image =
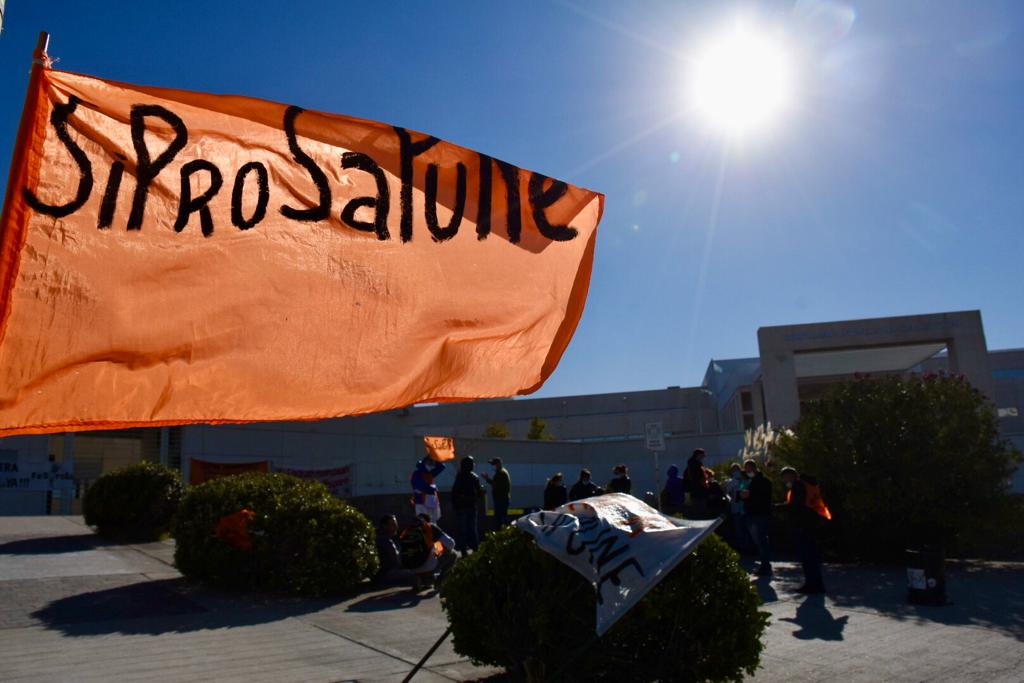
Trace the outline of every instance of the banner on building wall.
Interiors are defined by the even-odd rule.
[[[438,462],[443,462],[455,459],[455,445],[453,437],[437,436],[423,436],[423,442],[428,456],[432,459]]]
[[[189,458],[189,483],[194,486],[216,478],[250,472],[269,472],[269,460],[238,463],[215,462]]]
[[[37,69],[27,100],[25,131],[16,148],[0,246],[0,435],[139,426],[323,418],[380,411],[425,402],[508,396],[535,391],[554,370],[576,328],[587,296],[603,196],[405,128],[254,99],[130,85],[49,69]]]
[[[34,491],[47,491],[73,489],[75,485],[73,466],[71,462],[56,463],[45,460],[36,460],[25,457],[15,450],[0,450],[0,489],[16,489]]]
[[[596,592],[597,615],[596,630],[600,637],[718,526],[721,520],[699,521],[667,517],[629,494],[612,493],[590,498],[564,505],[553,511],[536,512],[519,518],[515,523],[516,527],[531,534],[541,548],[585,577],[593,585]]]
[[[308,480],[321,482],[331,491],[332,495],[341,498],[348,498],[353,495],[354,473],[354,466],[350,464],[342,467],[323,469],[299,469],[283,467],[275,467],[276,472],[286,474]]]

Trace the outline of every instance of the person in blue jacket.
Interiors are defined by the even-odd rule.
[[[668,468],[667,475],[667,481],[660,495],[661,499],[661,511],[666,514],[675,514],[683,511],[685,503],[685,493],[683,480],[679,475],[679,469],[677,465],[673,464]]]
[[[417,464],[410,480],[413,491],[412,502],[414,506],[416,515],[425,514],[429,517],[431,522],[437,522],[441,517],[441,507],[437,487],[435,483],[436,479],[445,469],[445,464],[435,461],[428,457],[423,457]]]

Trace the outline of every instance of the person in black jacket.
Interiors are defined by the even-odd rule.
[[[609,492],[631,494],[631,480],[628,475],[628,467],[624,464],[618,464],[613,469],[613,477],[609,482],[606,488]]]
[[[772,503],[772,488],[770,480],[762,474],[755,460],[745,460],[743,470],[750,481],[747,489],[740,493],[744,503],[744,516],[748,531],[757,548],[760,562],[756,572],[758,576],[771,576],[769,528],[771,523]]]
[[[373,579],[374,583],[390,585],[399,583],[412,582],[413,574],[402,566],[399,544],[397,520],[394,515],[386,515],[378,521],[376,537],[376,546],[379,559],[379,569]]]
[[[711,471],[704,467],[704,460],[707,454],[703,448],[696,448],[687,462],[683,476],[685,491],[690,493],[694,503],[702,504],[707,500]]]
[[[544,501],[543,506],[545,510],[553,510],[568,502],[568,494],[563,479],[563,474],[557,471],[548,481],[544,491]]]
[[[479,496],[482,489],[478,476],[474,471],[474,460],[472,456],[465,456],[460,463],[460,469],[456,476],[452,489],[452,500],[458,524],[458,542],[456,548],[459,552],[464,554],[469,550],[476,551],[479,545],[478,524],[478,506]]]
[[[511,479],[508,470],[503,467],[502,458],[494,457],[487,462],[494,467],[494,477],[484,473],[483,478],[492,486],[492,496],[494,507],[494,520],[496,529],[501,529],[507,522],[507,512],[510,505],[510,499]]]
[[[822,556],[817,540],[817,535],[830,515],[820,495],[817,481],[813,476],[799,474],[793,467],[784,467],[781,473],[787,489],[787,501],[779,505],[786,513],[793,532],[797,553],[802,565],[804,576],[804,584],[795,592],[807,594],[817,594],[825,592],[822,570]],[[811,490],[817,494],[813,498],[810,494]]]
[[[587,469],[582,469],[580,475],[580,479],[574,484],[569,493],[569,498],[572,502],[589,497],[603,494],[603,489],[595,484],[591,480],[591,472]]]

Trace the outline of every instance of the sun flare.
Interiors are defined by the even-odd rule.
[[[766,33],[761,33],[746,25],[738,24],[711,39],[697,55],[690,76],[691,103],[707,124],[730,136],[742,136],[766,128],[777,120],[792,105],[794,81],[792,59],[781,41]]]

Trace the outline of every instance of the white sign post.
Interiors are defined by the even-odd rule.
[[[645,436],[647,449],[657,452],[666,450],[664,436],[663,423],[659,422],[645,423]]]
[[[658,422],[645,423],[645,436],[646,448],[653,453],[655,475],[654,478],[656,490],[654,492],[657,510],[661,508],[660,495],[660,475],[659,452],[666,450],[664,437],[663,422]]]

